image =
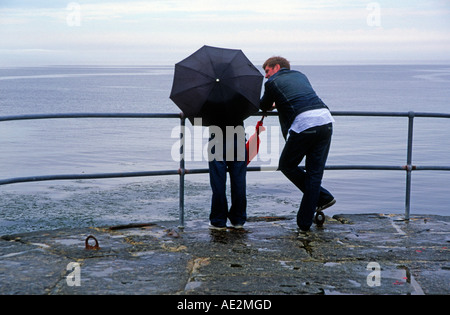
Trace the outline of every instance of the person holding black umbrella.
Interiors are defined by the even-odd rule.
[[[210,132],[210,137],[208,145],[208,163],[212,196],[210,218],[210,228],[225,230],[228,218],[234,228],[242,228],[247,219],[246,178],[247,165],[245,135],[243,121],[251,115],[259,111],[259,106],[263,76],[244,54],[241,50],[215,47],[205,45],[195,52],[175,65],[174,80],[170,97],[181,110],[186,117],[194,124],[196,119],[200,118],[202,126],[209,126]],[[231,188],[231,206],[228,211],[226,188],[227,170],[230,176]]]
[[[222,118],[210,121],[215,123],[209,127],[210,135],[208,146],[208,162],[210,182],[212,193],[210,220],[210,229],[225,230],[228,218],[232,226],[239,229],[243,227],[247,219],[246,176],[247,169],[244,123],[242,119]],[[229,173],[231,190],[231,204],[229,209],[226,194],[227,171]],[[234,101],[239,103],[239,98]]]
[[[328,108],[315,92],[306,76],[299,71],[291,70],[289,61],[282,57],[271,57],[263,65],[267,80],[264,86],[264,94],[259,105],[263,111],[277,109],[282,133],[286,141],[279,160],[279,170],[304,193],[297,215],[297,224],[302,231],[307,231],[312,224],[315,211],[320,211],[333,205],[336,201],[331,193],[321,186],[322,179],[327,158],[330,147],[334,120]],[[298,166],[306,156],[305,171]]]

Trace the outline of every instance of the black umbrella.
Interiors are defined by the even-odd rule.
[[[183,112],[193,125],[195,117],[202,118],[202,124],[206,126],[210,125],[237,124],[259,110],[259,106],[263,76],[244,54],[241,50],[220,48],[208,46],[203,46],[193,54],[176,64],[172,89],[170,97]]]

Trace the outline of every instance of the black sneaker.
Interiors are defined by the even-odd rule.
[[[332,206],[336,203],[336,200],[333,198],[332,200],[320,206],[318,206],[317,205],[316,212],[325,210],[326,209]]]

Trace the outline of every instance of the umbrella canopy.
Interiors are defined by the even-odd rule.
[[[202,118],[202,124],[206,126],[239,123],[259,110],[259,106],[263,76],[244,54],[241,50],[204,46],[191,55],[175,65],[173,84],[170,97],[192,123],[196,117]]]

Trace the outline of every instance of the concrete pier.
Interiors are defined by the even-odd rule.
[[[400,215],[376,214],[327,216],[324,227],[313,226],[309,232],[298,232],[294,217],[251,217],[243,230],[229,229],[222,231],[209,230],[207,221],[189,221],[183,230],[178,229],[176,221],[124,226],[63,229],[4,236],[0,237],[0,294],[41,295],[111,294],[196,295],[210,294],[231,295],[355,294],[422,295],[450,293],[450,217],[434,215],[415,215],[405,222]]]

